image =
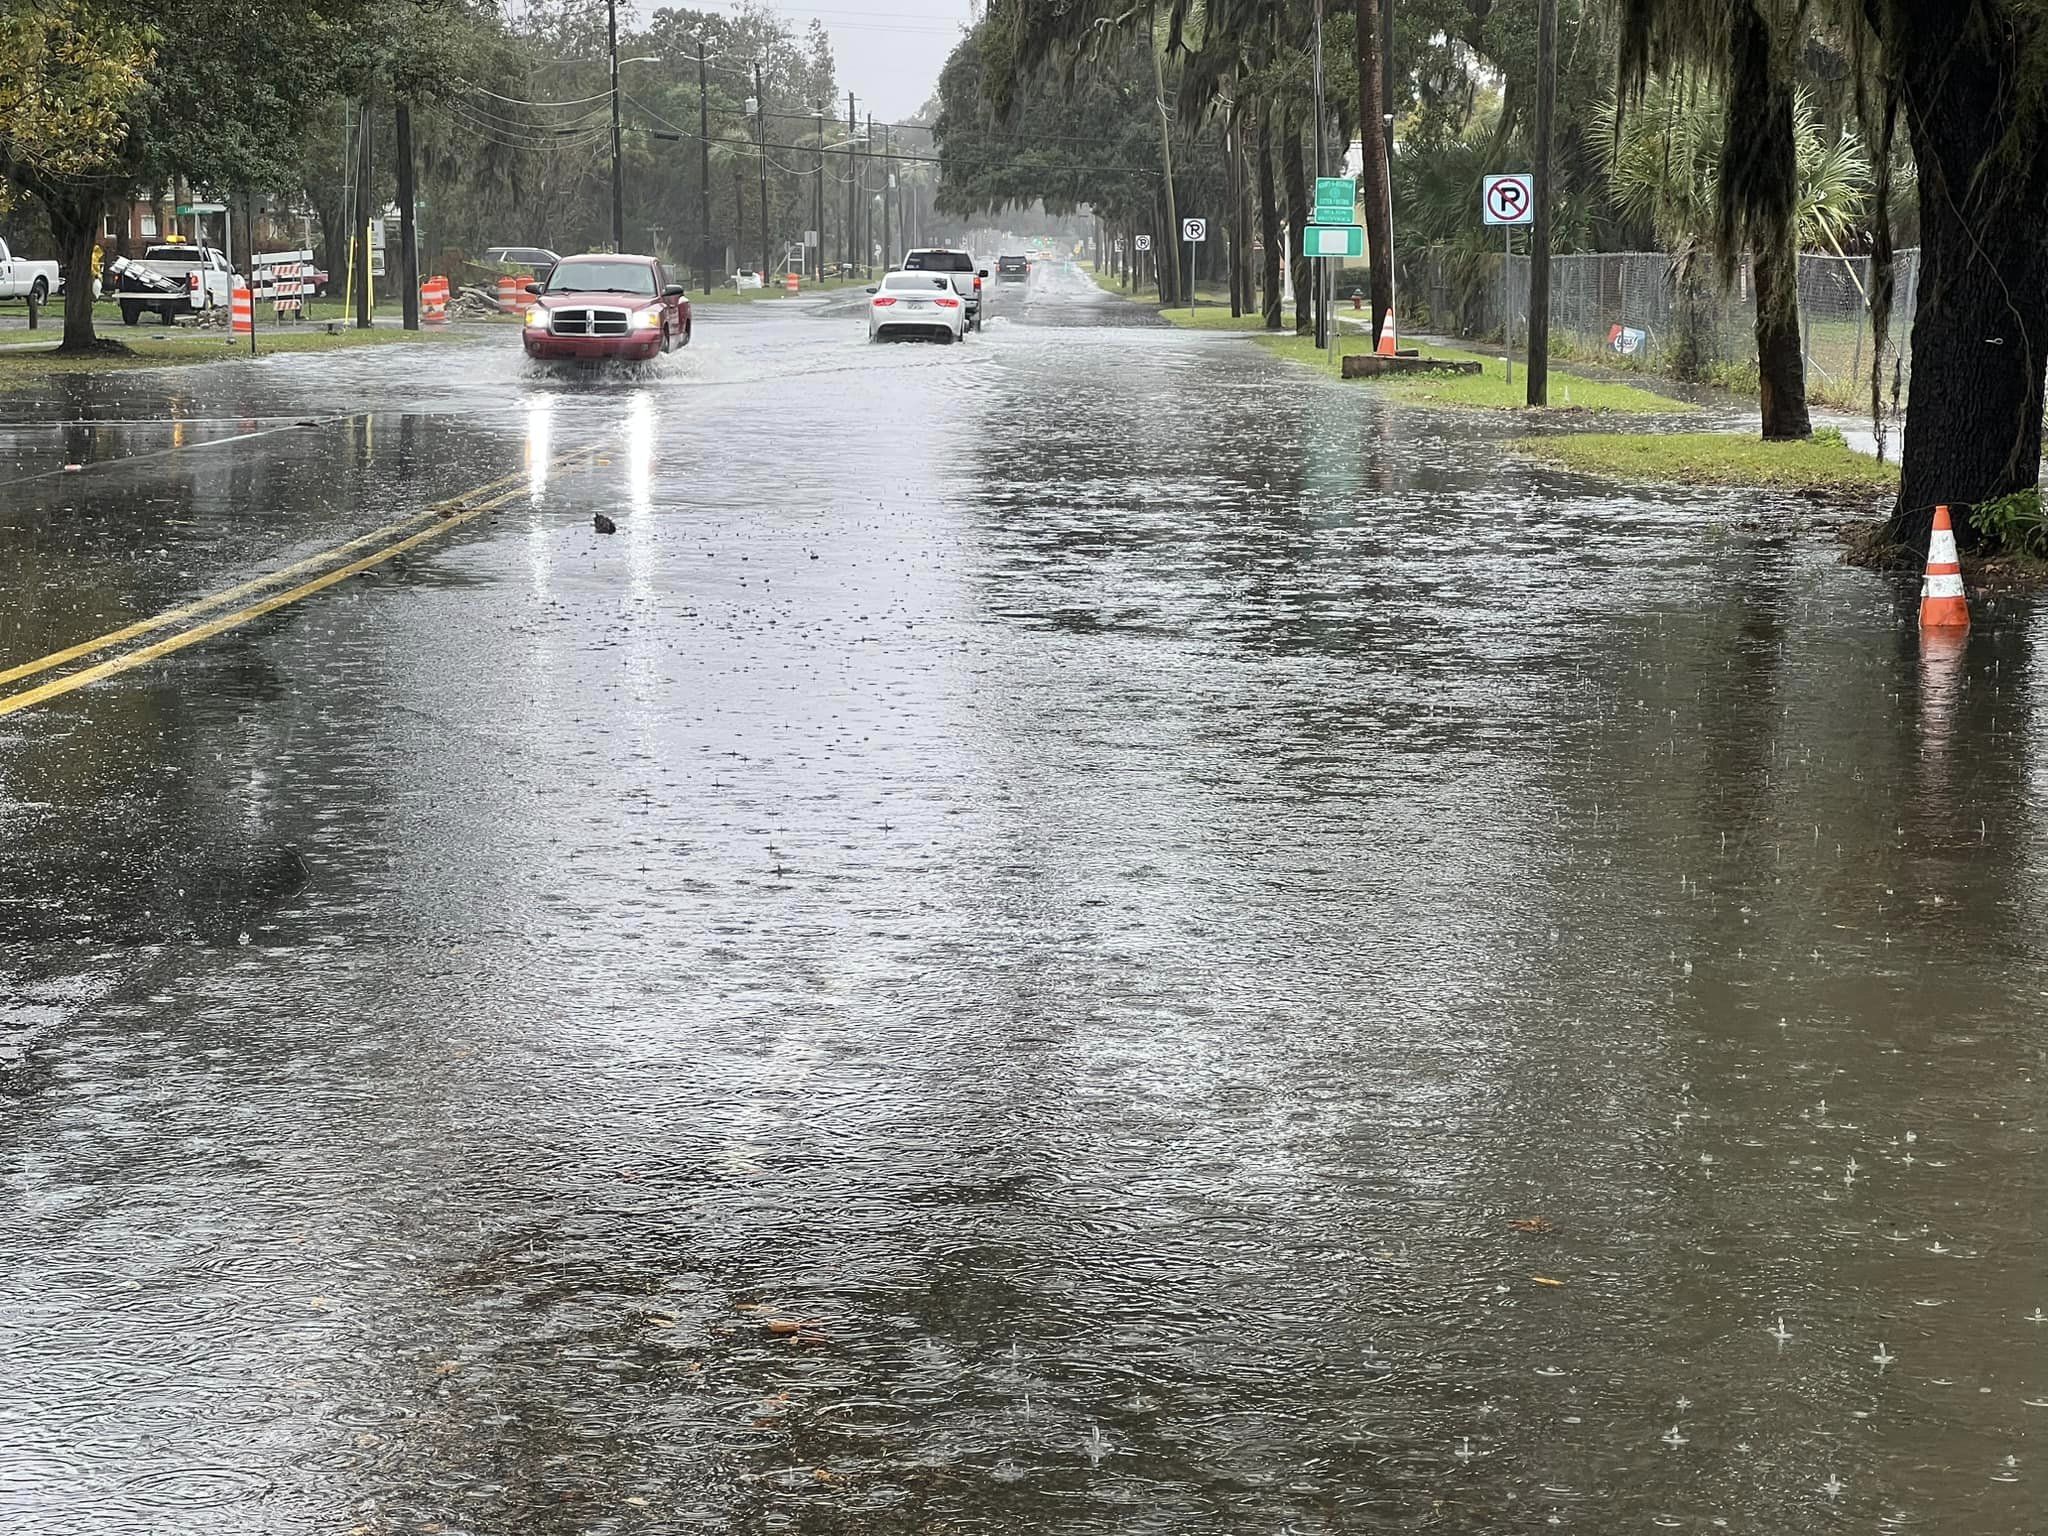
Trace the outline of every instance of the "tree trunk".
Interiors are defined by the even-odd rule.
[[[1717,244],[1726,281],[1744,233],[1755,261],[1755,322],[1764,440],[1802,439],[1810,436],[1798,294],[1797,196],[1798,178],[1794,106],[1794,60],[1757,5],[1743,6],[1731,35],[1726,127],[1720,164],[1721,190]]]
[[[1968,550],[1986,545],[1966,513],[1984,502],[2039,487],[2045,362],[2048,356],[2048,158],[2036,150],[2048,137],[2048,99],[2030,83],[2041,23],[2013,23],[2029,36],[2017,39],[1946,0],[1901,0],[1887,48],[1896,61],[1921,187],[1921,239],[1900,497],[1885,533],[1892,543],[1923,551],[1936,503],[1951,506],[1959,545]]]
[[[63,337],[57,350],[64,353],[93,351],[100,345],[95,331],[94,304],[98,292],[91,276],[91,258],[103,209],[108,205],[104,186],[55,181],[30,186],[46,212],[66,276]]]
[[[1753,264],[1756,304],[1755,333],[1758,352],[1763,440],[1808,439],[1811,435],[1797,288],[1797,249],[1789,237],[1778,250],[1760,243]],[[1788,127],[1787,153],[1791,153]]]
[[[1157,8],[1156,3],[1147,10],[1147,46],[1151,54],[1155,81],[1155,104],[1159,119],[1166,234],[1171,252],[1178,255],[1179,225],[1175,192],[1170,120],[1163,69],[1163,54],[1154,37]],[[1180,264],[1176,258],[1171,264],[1176,280],[1171,286],[1177,295]],[[1168,302],[1165,290],[1161,302]]]
[[[1237,203],[1235,227],[1239,237],[1233,241],[1233,282],[1239,314],[1250,314],[1257,306],[1251,271],[1251,252],[1254,240],[1254,218],[1252,210],[1251,170],[1246,136],[1250,120],[1249,109],[1240,107],[1233,151],[1236,164]]]
[[[1357,0],[1355,58],[1358,80],[1359,129],[1362,157],[1361,189],[1370,279],[1371,335],[1378,337],[1386,314],[1393,303],[1393,259],[1389,175],[1383,119],[1379,0]]]
[[[1273,170],[1274,149],[1271,128],[1272,106],[1270,102],[1258,103],[1256,140],[1258,197],[1262,245],[1262,308],[1264,329],[1277,332],[1283,328],[1280,273],[1281,251],[1280,225]]]
[[[1308,196],[1301,124],[1291,112],[1286,120],[1281,153],[1281,160],[1289,229],[1287,233],[1288,259],[1295,300],[1294,326],[1296,334],[1309,334],[1312,328],[1309,258],[1302,254],[1302,232],[1308,223]]]
[[[1245,235],[1240,216],[1241,199],[1238,194],[1239,158],[1237,150],[1241,124],[1241,114],[1233,82],[1230,87],[1232,102],[1224,127],[1225,183],[1228,214],[1225,221],[1227,244],[1224,249],[1231,313],[1234,319],[1243,314],[1243,302],[1238,280],[1238,251]]]

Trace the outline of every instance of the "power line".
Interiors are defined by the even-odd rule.
[[[544,101],[503,95],[473,84],[468,88],[473,92],[510,104],[538,107],[566,107],[583,106],[593,102],[601,102],[609,99],[609,90],[591,96],[567,101]],[[591,61],[602,64],[602,60]]]

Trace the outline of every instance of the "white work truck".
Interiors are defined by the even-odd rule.
[[[30,260],[14,256],[5,240],[0,240],[0,300],[26,300],[40,306],[62,292],[62,280],[57,262]]]
[[[168,324],[182,314],[192,314],[230,305],[236,275],[224,254],[216,248],[181,242],[148,246],[141,260],[118,258],[108,269],[125,325],[137,326],[145,312],[157,312]]]

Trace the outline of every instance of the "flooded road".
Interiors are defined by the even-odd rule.
[[[129,377],[0,401],[1,672],[286,566],[427,508],[498,505],[340,584],[0,720],[0,1520],[8,1533],[637,1532],[2029,1531],[2040,1524],[2048,1378],[2043,721],[2032,607],[1992,606],[1958,654],[1921,656],[1905,590],[1842,566],[1804,503],[1706,491],[1630,496],[1510,458],[1511,423],[1395,406],[1275,361],[1243,338],[1158,330],[1070,273],[1046,272],[963,347],[867,346],[859,317],[706,306],[694,345],[642,379],[559,380],[527,372],[511,339]]]

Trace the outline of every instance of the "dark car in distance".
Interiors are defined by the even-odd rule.
[[[996,278],[999,283],[1010,282],[1027,282],[1030,274],[1030,261],[1026,255],[1015,254],[999,256],[996,269]]]
[[[658,259],[638,255],[595,254],[563,258],[552,268],[543,284],[531,286],[522,337],[526,356],[541,361],[601,362],[609,360],[646,361],[690,341],[693,314],[682,284],[669,282]]]

